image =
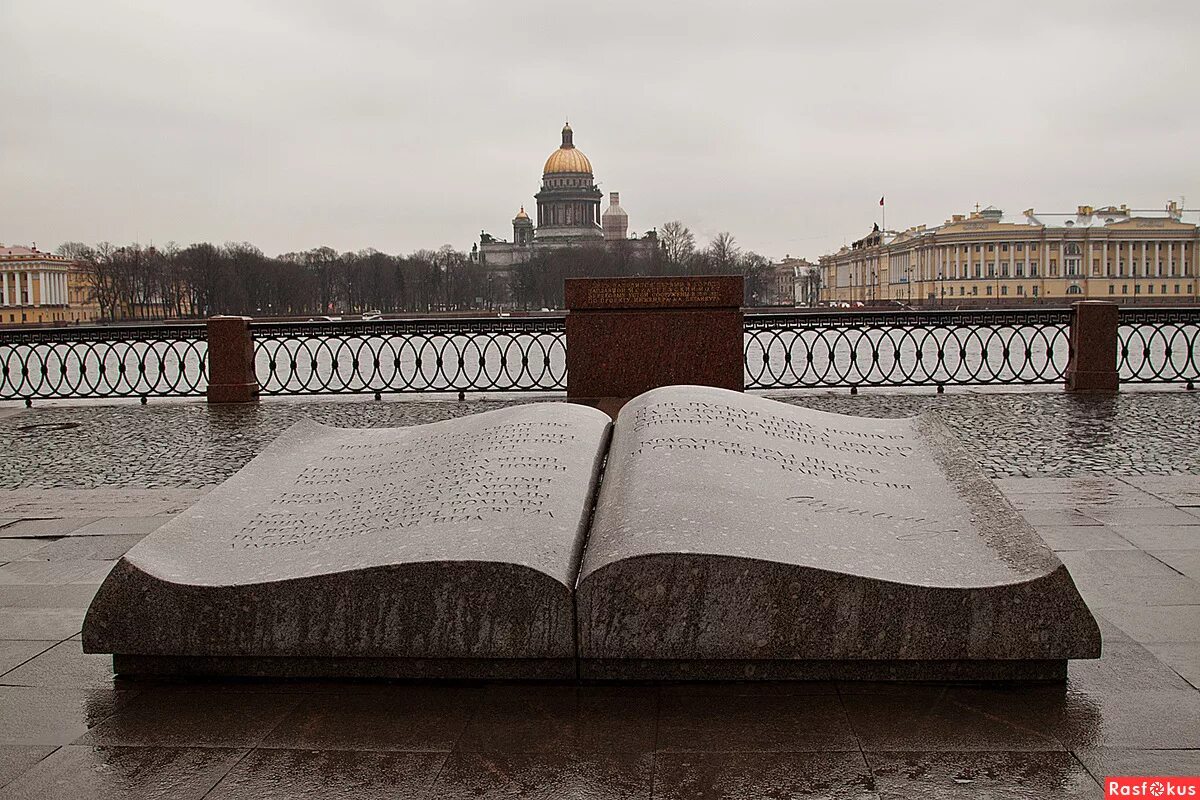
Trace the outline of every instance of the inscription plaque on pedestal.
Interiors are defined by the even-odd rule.
[[[1062,679],[1067,659],[1098,657],[1100,633],[1066,569],[935,417],[883,420],[834,415],[711,387],[677,386],[652,390],[629,401],[613,425],[597,410],[566,403],[533,404],[409,429],[346,430],[299,422],[231,479],[128,552],[101,587],[84,623],[84,651],[112,653],[121,673],[641,679]]]
[[[696,276],[688,277],[600,278],[568,279],[565,284],[567,348],[568,398],[615,413],[625,401],[652,388],[680,384],[704,385],[740,391],[744,384],[743,347],[744,332],[742,311],[743,283],[742,276]]]

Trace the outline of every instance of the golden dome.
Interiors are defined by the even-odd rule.
[[[519,212],[513,220],[526,220],[530,219],[523,206],[521,206]]]
[[[581,173],[592,174],[592,166],[589,159],[573,145],[573,133],[568,122],[562,129],[562,144],[558,150],[551,154],[545,163],[543,175],[559,173]]]

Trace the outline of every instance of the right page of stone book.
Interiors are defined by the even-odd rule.
[[[937,418],[877,419],[830,414],[722,389],[678,385],[649,391],[626,404],[618,418],[577,589],[582,674],[641,676],[663,677],[661,661],[898,660],[1057,660],[1098,655],[1098,629],[1063,566]],[[638,662],[659,662],[652,672],[638,672]],[[611,671],[588,669],[606,663]]]

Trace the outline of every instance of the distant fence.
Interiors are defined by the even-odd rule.
[[[1069,359],[1070,309],[1026,311],[946,311],[755,315],[746,318],[746,389],[882,386],[922,386],[1062,383]]]
[[[300,394],[477,391],[566,391],[565,324],[563,317],[545,318],[450,319],[446,320],[296,323],[260,323],[251,325],[260,390],[264,394]]]
[[[1071,356],[1071,309],[1039,310],[804,313],[747,315],[745,322],[745,385],[747,389],[1053,384],[1063,383]],[[567,385],[565,317],[531,317],[250,324],[255,373],[260,393],[271,395],[364,394],[443,392],[565,391]],[[205,324],[54,329],[0,330],[0,399],[197,397],[206,394],[208,346]],[[1191,389],[1200,378],[1200,308],[1121,310],[1117,332],[1117,367],[1122,383],[1183,383]]]
[[[121,327],[70,328],[25,330],[17,329],[0,330],[0,399],[164,397],[204,396],[207,385],[206,366],[208,349],[205,324],[145,325]]]
[[[1200,308],[1181,309],[1130,309],[1121,311],[1118,332],[1118,370],[1121,382],[1136,383],[1167,383],[1184,382],[1192,389],[1200,378]]]

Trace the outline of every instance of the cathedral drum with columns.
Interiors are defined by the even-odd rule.
[[[508,267],[529,262],[537,252],[572,247],[622,247],[635,254],[649,255],[657,246],[657,237],[652,231],[642,238],[628,237],[628,214],[620,207],[618,192],[610,192],[610,206],[602,214],[600,208],[603,195],[596,183],[591,162],[585,154],[575,146],[573,131],[569,123],[563,126],[561,146],[547,157],[543,170],[541,190],[536,194],[536,226],[523,206],[512,221],[513,237],[511,242],[498,239],[484,232],[472,252],[472,260],[492,270],[508,271]]]

